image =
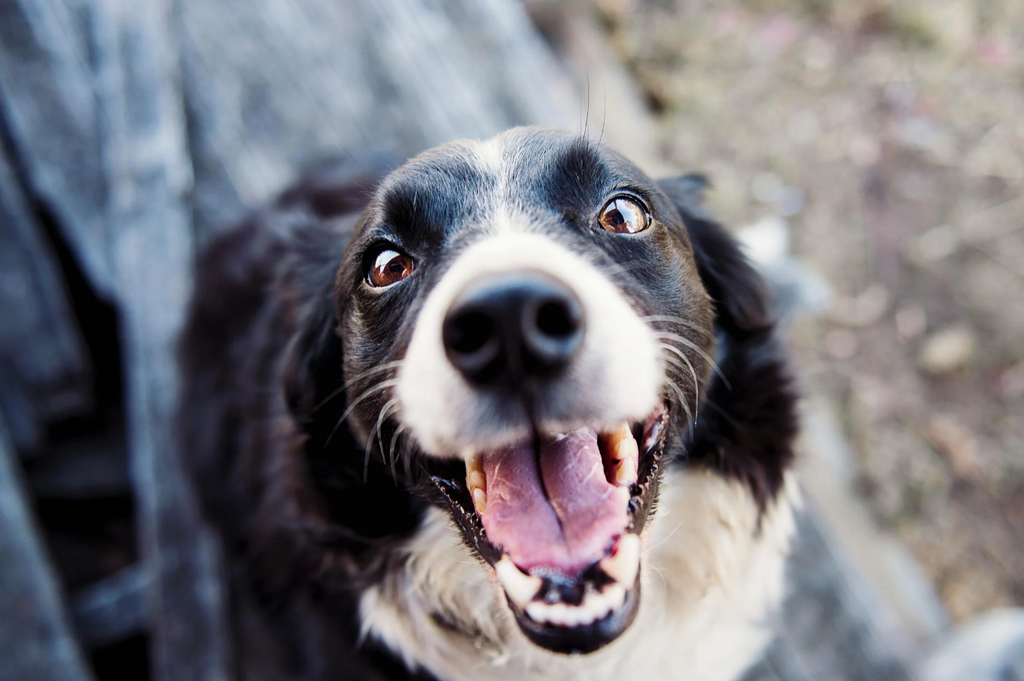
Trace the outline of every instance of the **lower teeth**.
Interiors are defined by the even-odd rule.
[[[605,557],[597,565],[613,581],[598,592],[588,588],[581,604],[575,605],[559,601],[545,602],[541,597],[543,583],[542,578],[525,573],[517,567],[506,554],[495,565],[496,574],[510,601],[537,623],[569,627],[587,625],[602,619],[623,606],[627,592],[633,586],[639,570],[641,543],[640,536],[627,532],[618,540],[613,554]]]
[[[495,570],[499,580],[510,600],[521,608],[531,601],[538,594],[543,582],[539,577],[526,574],[517,567],[507,555],[501,558],[495,565]]]
[[[599,564],[606,574],[620,584],[627,588],[631,587],[635,581],[639,569],[641,542],[639,535],[631,533],[626,533],[619,540],[615,553],[601,560]]]
[[[605,587],[601,592],[590,592],[579,606],[573,606],[563,603],[548,604],[536,601],[529,603],[524,610],[533,621],[543,624],[550,624],[567,627],[588,625],[598,621],[621,608],[625,603],[626,589],[619,584],[613,584]]]

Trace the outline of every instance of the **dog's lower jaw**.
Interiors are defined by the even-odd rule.
[[[364,635],[376,637],[402,657],[411,668],[425,668],[443,681],[553,679],[609,681],[636,678],[658,681],[733,681],[758,657],[770,639],[771,615],[782,599],[785,558],[794,527],[793,513],[799,497],[792,475],[778,497],[760,517],[756,501],[743,484],[703,470],[673,470],[666,473],[658,511],[645,532],[641,578],[643,595],[635,622],[616,641],[590,655],[567,656],[548,652],[530,643],[517,626],[490,569],[470,554],[444,510],[432,509],[420,532],[405,547],[408,559],[364,595],[360,607]]]

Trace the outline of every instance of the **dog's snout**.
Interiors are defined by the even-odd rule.
[[[569,287],[549,276],[538,273],[517,273],[489,277],[471,285],[454,300],[443,322],[443,342],[448,359],[468,381],[476,385],[493,385],[506,384],[513,387],[519,382],[554,377],[569,364],[581,344],[584,333],[583,305]]]

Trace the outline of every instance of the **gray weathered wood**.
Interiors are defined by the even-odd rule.
[[[802,661],[787,643],[784,637],[776,638],[765,654],[762,660],[758,663],[744,675],[743,681],[823,681],[808,675]],[[843,670],[833,670],[834,674],[828,678],[838,681],[845,679]]]
[[[802,679],[790,679],[784,676],[779,675],[769,661],[766,658],[758,663],[743,676],[743,681],[805,681]]]
[[[120,297],[127,378],[127,411],[132,474],[135,488],[141,552],[152,581],[148,602],[152,677],[158,681],[226,681],[231,675],[230,638],[216,541],[202,522],[177,454],[173,426],[177,387],[175,344],[182,325],[190,281],[193,244],[188,196],[191,180],[170,1],[101,0],[94,21],[102,112],[102,132],[109,185],[108,221],[111,226],[110,245]]]
[[[95,84],[90,66],[89,40],[86,28],[88,5],[82,0],[6,0],[0,4],[0,98],[6,129],[22,168],[37,197],[51,210],[97,293],[108,298],[114,294],[113,277],[107,250],[104,176],[98,132]]]
[[[908,681],[914,677],[905,662],[893,647],[879,633],[870,604],[871,599],[859,577],[846,572],[844,559],[836,554],[812,512],[804,512],[798,517],[798,534],[788,566],[789,595],[783,611],[783,621],[775,649],[780,651],[781,660],[789,660],[789,666],[800,669],[807,679],[840,679],[844,681]]]
[[[7,416],[12,440],[20,451],[36,451],[42,446],[45,422],[80,413],[89,406],[90,382],[88,359],[66,293],[55,254],[35,218],[4,149],[0,147],[0,264],[0,404]]]
[[[24,494],[18,463],[4,423],[0,417],[0,566],[0,600],[3,604],[3,612],[0,618],[0,681],[87,681],[91,678],[70,628],[57,581],[41,541]]]
[[[841,556],[837,556],[813,513],[804,512],[799,515],[792,553],[787,566],[788,594],[776,627],[776,636],[764,659],[745,675],[744,681],[910,681],[914,676],[907,661],[902,659],[895,647],[881,637],[860,576],[850,575]]]
[[[91,585],[74,594],[72,598],[71,613],[75,629],[82,645],[89,648],[112,644],[125,639],[131,635],[145,631],[148,623],[146,618],[145,595],[151,587],[151,572],[144,569],[139,565],[132,565],[99,582]]]
[[[1024,681],[1024,607],[999,609],[983,614],[947,633],[919,663],[919,681],[959,681],[966,679],[973,681]]]
[[[101,497],[125,497],[130,495],[132,490],[128,473],[128,456],[121,423],[115,422],[97,432],[80,435],[72,439],[63,439],[49,444],[46,449],[46,455],[33,460],[26,473],[29,486],[36,497],[43,499],[85,499]]]
[[[386,147],[404,155],[454,138],[484,136],[527,122],[576,128],[579,116],[579,96],[529,21],[521,4],[502,0],[396,0],[389,2],[340,2],[336,0],[257,0],[240,12],[236,3],[213,0],[180,0],[182,54],[196,179],[197,225],[202,228],[236,219],[242,206],[258,205],[293,179],[299,167],[323,155],[361,154],[360,150]]]

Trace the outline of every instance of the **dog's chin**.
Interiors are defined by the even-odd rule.
[[[663,403],[643,421],[609,430],[581,428],[568,433],[542,435],[492,451],[481,451],[462,461],[423,457],[422,462],[466,540],[491,569],[522,632],[532,643],[556,653],[590,653],[615,640],[634,622],[640,600],[641,533],[655,498],[669,427],[669,407]]]
[[[626,591],[625,600],[621,607],[590,623],[571,626],[562,626],[538,622],[510,601],[510,606],[515,616],[516,622],[527,638],[535,644],[550,651],[560,653],[592,653],[618,638],[632,623],[638,611],[640,599],[640,582],[638,577],[634,585]]]

